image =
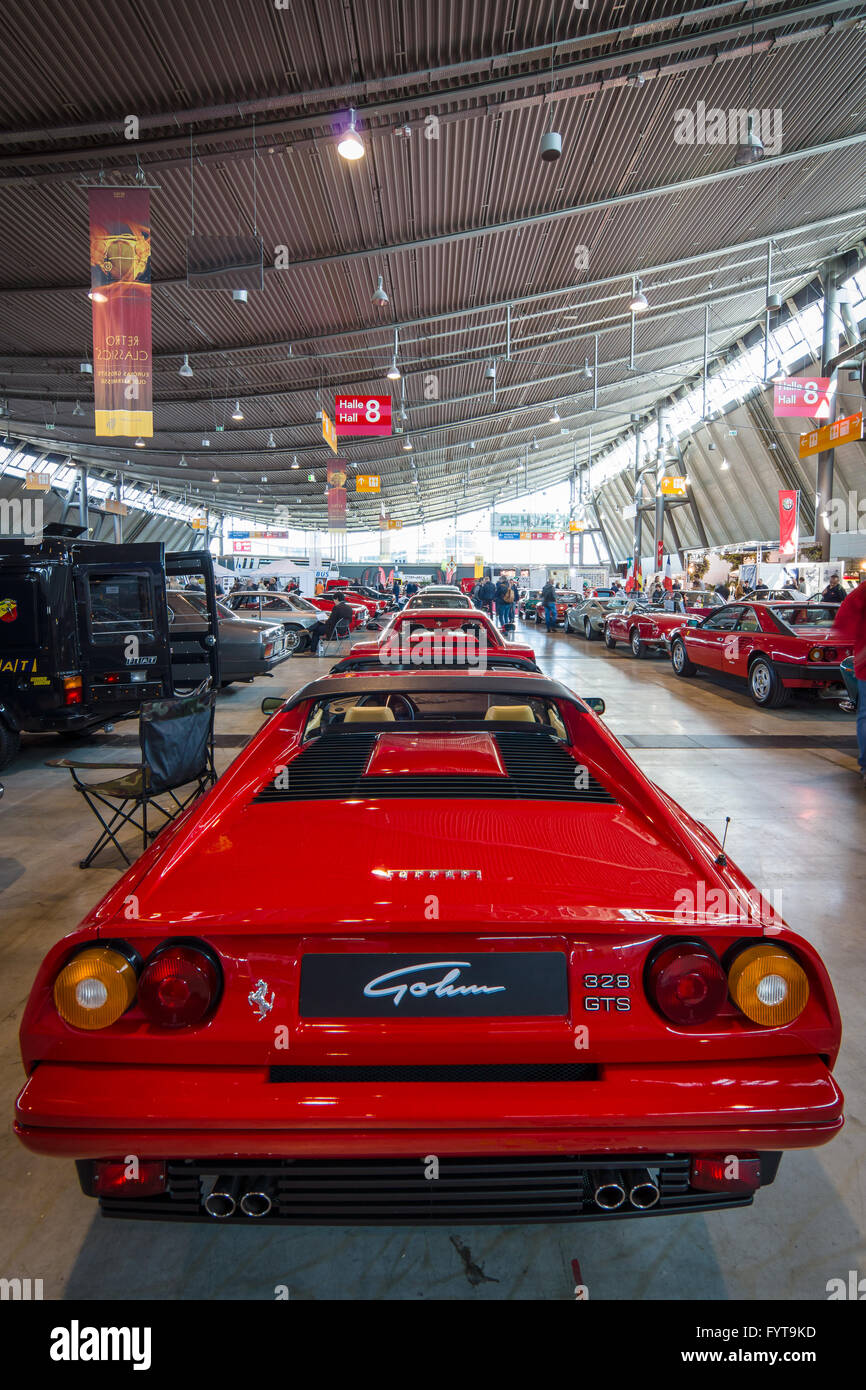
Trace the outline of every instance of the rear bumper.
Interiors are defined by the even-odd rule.
[[[446,1155],[684,1152],[771,1150],[812,1147],[829,1141],[842,1125],[842,1095],[827,1067],[818,1057],[789,1057],[755,1061],[603,1066],[592,1080],[573,1082],[273,1082],[266,1067],[156,1067],[42,1062],[18,1095],[15,1129],[23,1143],[35,1152],[82,1159],[127,1155],[175,1159]]]
[[[774,667],[780,677],[786,685],[795,685],[809,687],[818,684],[834,684],[842,687],[843,679],[839,664],[829,665],[814,663],[795,663],[775,662]]]

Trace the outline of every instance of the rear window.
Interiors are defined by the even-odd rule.
[[[494,723],[518,730],[524,727],[542,729],[567,742],[567,734],[556,701],[544,698],[501,695],[488,692],[419,690],[409,692],[385,691],[356,696],[352,695],[320,700],[312,707],[305,729],[304,738],[313,737],[338,725],[366,722],[368,718],[354,715],[356,709],[367,711],[377,709],[382,710],[382,722],[399,722],[404,733],[410,731],[413,724],[434,721],[458,728],[463,727],[474,729]]]
[[[95,641],[109,641],[130,631],[154,631],[153,591],[150,576],[145,574],[113,574],[101,575],[92,573],[87,575],[91,634]]]
[[[784,625],[795,630],[802,627],[817,627],[824,628],[832,626],[838,609],[838,605],[828,604],[804,604],[773,605],[771,611]]]

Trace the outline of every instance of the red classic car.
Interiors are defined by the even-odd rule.
[[[362,589],[356,589],[349,583],[339,580],[327,581],[325,597],[333,597],[334,590],[339,590],[341,596],[351,603],[363,605],[367,610],[371,618],[376,618],[379,614],[384,614],[388,605],[387,600]]]
[[[831,1072],[841,1037],[833,988],[815,947],[786,927],[708,832],[642,773],[593,711],[604,707],[539,674],[399,671],[325,677],[299,690],[274,713],[213,789],[164,831],[76,929],[48,952],[31,991],[20,1031],[26,1081],[16,1103],[16,1134],[33,1152],[78,1159],[79,1179],[107,1216],[310,1224],[571,1221],[748,1206],[757,1188],[773,1180],[782,1149],[823,1145],[841,1129],[843,1098]],[[304,870],[293,882],[257,871],[264,854],[300,848]]]
[[[683,624],[670,634],[671,661],[676,675],[685,677],[695,675],[699,668],[744,678],[755,703],[764,707],[779,707],[787,702],[793,689],[842,689],[841,661],[852,653],[852,647],[833,638],[832,624],[839,605],[803,602],[728,604],[705,620]]]
[[[652,651],[669,651],[671,633],[680,628],[687,617],[709,616],[724,605],[717,595],[707,591],[691,591],[670,597],[670,608],[648,604],[634,599],[623,608],[609,612],[603,629],[606,646],[612,649],[621,641],[628,644],[634,656],[640,658]],[[696,604],[694,600],[705,600]]]
[[[538,670],[534,650],[527,645],[507,641],[488,615],[480,610],[444,609],[407,609],[395,614],[377,640],[356,642],[347,654],[331,669],[335,672],[365,669],[379,669],[383,666],[468,666],[502,669],[508,668]]]
[[[565,623],[566,618],[569,608],[582,601],[584,595],[575,593],[565,593],[556,596],[556,618],[555,627]],[[534,618],[537,624],[546,624],[544,605],[540,600],[535,604],[528,603],[525,609],[526,616],[530,621]]]
[[[316,595],[310,598],[310,602],[324,613],[330,612],[337,601],[346,601],[353,610],[353,616],[350,626],[350,631],[370,621],[370,612],[366,605],[358,601],[354,601],[341,593],[336,595],[332,592],[322,595]]]

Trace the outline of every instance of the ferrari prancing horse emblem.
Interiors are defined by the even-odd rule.
[[[258,1019],[264,1019],[273,1007],[275,999],[275,992],[271,990],[270,999],[267,998],[269,986],[264,980],[260,979],[257,983],[255,989],[248,994],[248,1001],[253,1009],[257,1010]]]

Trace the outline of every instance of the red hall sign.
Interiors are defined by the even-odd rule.
[[[338,436],[390,436],[392,432],[392,419],[391,396],[362,397],[358,395],[338,395],[335,400],[335,425]]]

